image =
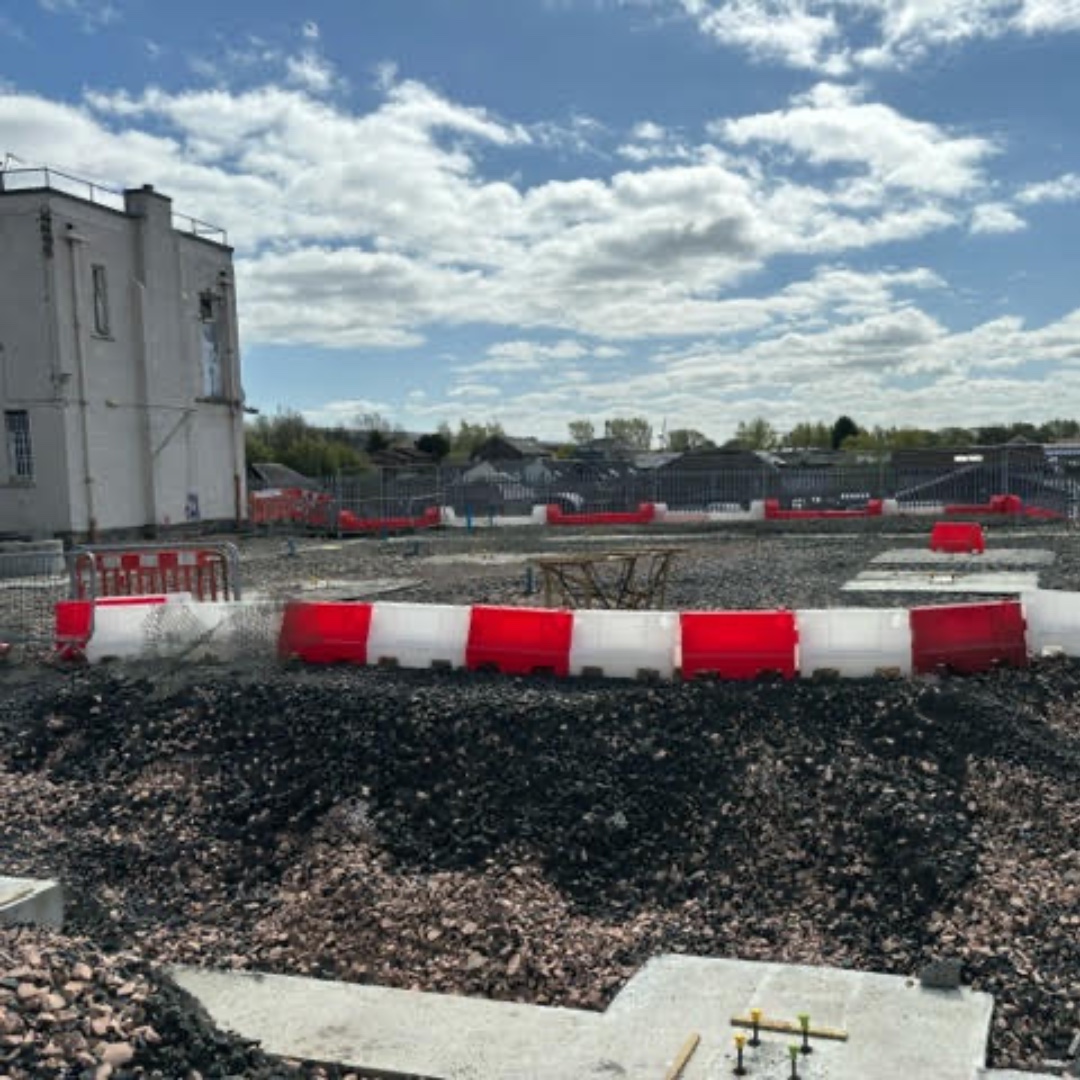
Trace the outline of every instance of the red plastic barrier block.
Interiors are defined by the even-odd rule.
[[[567,514],[556,504],[547,505],[547,524],[552,525],[579,526],[615,526],[648,524],[655,520],[656,508],[654,503],[641,503],[635,512],[600,512]]]
[[[87,600],[58,601],[55,607],[54,639],[57,650],[66,658],[76,656],[88,643],[92,632],[93,620],[93,603]]]
[[[766,519],[775,519],[779,518],[781,514],[780,503],[779,499],[771,498],[764,500],[764,514]]]
[[[980,524],[967,522],[938,522],[933,527],[930,540],[930,550],[952,553],[985,553],[985,538]]]
[[[689,612],[681,614],[682,673],[685,680],[701,675],[714,675],[728,679],[753,679],[764,674],[777,673],[788,680],[796,677],[797,632],[795,614],[789,611],[733,611],[729,612]]]
[[[1027,665],[1026,627],[1021,604],[1018,600],[988,603],[915,608],[910,610],[913,647],[913,670],[920,674],[944,670],[966,674],[986,671],[1002,665],[1021,667]]]
[[[57,651],[63,659],[72,659],[80,656],[92,637],[94,622],[93,616],[95,604],[100,607],[158,604],[166,603],[165,595],[151,596],[113,597],[99,599],[95,602],[83,599],[58,601],[54,609],[54,642]]]
[[[367,664],[367,646],[373,606],[369,603],[343,602],[296,602],[288,603],[284,613],[278,644],[278,655],[283,659],[296,658],[309,663],[328,663],[349,662],[359,664]]]
[[[882,516],[884,504],[882,499],[871,499],[866,503],[865,514],[869,517],[873,517]]]
[[[1012,515],[1023,513],[1023,503],[1020,497],[1013,494],[993,495],[990,500],[990,508],[993,513]]]
[[[484,606],[472,607],[468,641],[466,649],[466,667],[471,670],[493,668],[508,674],[529,674],[537,672],[550,672],[559,676],[567,676],[569,672],[573,622],[573,612],[562,610]]]

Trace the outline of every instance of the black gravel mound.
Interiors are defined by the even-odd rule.
[[[1075,972],[1080,969],[1080,860],[1076,848],[1080,762],[1080,664],[1056,664],[941,683],[884,680],[646,685],[356,670],[242,672],[207,668],[169,679],[131,669],[84,671],[16,695],[7,719],[0,778],[20,814],[1,805],[0,841],[11,872],[53,873],[85,887],[73,910],[73,928],[109,948],[138,947],[145,955],[600,1008],[647,957],[664,950],[850,966],[908,974],[935,956],[959,956],[969,982],[998,996],[995,1063],[1036,1065],[1063,1052],[1079,1022]]]

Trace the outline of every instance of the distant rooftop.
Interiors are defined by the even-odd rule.
[[[0,169],[0,192],[14,192],[46,189],[70,196],[121,212],[125,212],[124,194],[122,190],[71,175],[49,167],[28,167],[13,169]],[[185,233],[223,245],[228,245],[227,233],[224,229],[193,217],[173,211],[172,226],[175,231]]]

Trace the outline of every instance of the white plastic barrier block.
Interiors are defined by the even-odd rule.
[[[765,520],[765,505],[763,500],[755,500],[750,503],[749,512],[749,517],[753,520]]]
[[[1070,656],[1080,656],[1080,593],[1049,590],[1038,590],[1024,593],[1021,597],[1027,628],[1028,651],[1036,657],[1059,651]]]
[[[531,514],[531,520],[533,524],[546,525],[548,520],[548,510],[547,505],[534,505]]]
[[[894,670],[908,676],[912,670],[912,638],[908,611],[904,609],[875,609],[839,608],[800,610],[796,612],[799,641],[799,668],[801,677],[810,677],[820,671],[834,671],[845,677],[870,676],[883,669]]]
[[[661,522],[667,520],[669,509],[667,503],[658,502],[653,504],[654,508],[654,521]]]
[[[897,516],[900,512],[899,502],[895,499],[884,499],[882,502],[882,516]]]
[[[367,645],[368,662],[373,664],[392,662],[403,668],[427,668],[446,665],[455,668],[464,667],[472,609],[467,606],[378,602],[374,604]]]
[[[600,671],[606,677],[635,678],[645,673],[654,673],[662,678],[672,678],[676,666],[679,643],[679,619],[676,613],[649,611],[576,610],[574,615],[570,661],[571,675],[582,675],[587,668]]]
[[[190,602],[191,596],[188,592],[155,596],[147,596],[134,601],[130,598],[104,598],[95,602],[92,634],[85,650],[87,662],[96,663],[109,659],[129,659],[145,655],[151,621],[160,610],[169,605]]]

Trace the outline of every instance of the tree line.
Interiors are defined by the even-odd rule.
[[[716,449],[820,451],[831,450],[878,454],[904,449],[1000,445],[1018,438],[1037,443],[1080,438],[1080,422],[1058,418],[1039,425],[1023,422],[967,428],[863,427],[846,414],[829,423],[825,421],[802,422],[783,433],[761,416],[739,423],[734,436],[719,444],[696,429],[684,427],[662,432],[654,444],[654,429],[645,417],[616,418],[605,421],[601,430],[588,419],[568,422],[568,439],[555,450],[557,456],[569,457],[594,443],[599,451],[645,452],[657,448],[677,453]],[[445,422],[432,432],[410,437],[378,413],[358,415],[350,426],[322,427],[308,423],[297,411],[283,411],[272,417],[260,416],[245,429],[248,462],[278,462],[310,477],[370,469],[380,453],[401,446],[411,447],[435,461],[466,462],[490,437],[505,434],[500,422],[473,423],[462,419],[454,430]]]

